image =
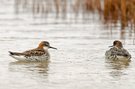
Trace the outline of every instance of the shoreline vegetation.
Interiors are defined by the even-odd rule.
[[[103,23],[107,24],[111,24],[115,26],[119,23],[121,27],[121,29],[125,29],[126,27],[130,27],[131,29],[135,29],[135,0],[15,0],[15,11],[17,14],[20,13],[24,12],[29,13],[31,12],[34,15],[40,15],[46,18],[52,14],[53,14],[54,17],[56,14],[56,18],[66,18],[70,12],[70,14],[74,14],[75,17],[79,17],[80,16],[83,18],[89,17],[89,15],[93,14],[98,14],[99,18]]]

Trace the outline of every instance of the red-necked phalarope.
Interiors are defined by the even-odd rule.
[[[42,41],[38,46],[37,48],[29,50],[22,52],[13,52],[9,51],[11,57],[12,57],[17,60],[22,61],[45,61],[50,59],[50,55],[48,51],[49,48],[56,49],[58,48],[51,47],[49,43],[50,42],[44,41]]]
[[[125,49],[123,47],[122,42],[118,41],[120,40],[116,40],[113,42],[113,46],[109,46],[111,47],[107,52],[106,50],[106,54],[105,52],[106,59],[119,60],[129,60],[130,62],[131,57],[130,53]]]

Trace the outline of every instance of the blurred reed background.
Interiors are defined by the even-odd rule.
[[[54,18],[70,18],[74,17],[78,18],[87,19],[92,13],[93,15],[92,19],[98,18],[96,17],[94,18],[94,14],[98,14],[100,20],[104,22],[106,24],[111,24],[111,26],[121,26],[121,29],[125,29],[126,27],[130,27],[131,29],[135,29],[135,0],[15,0],[15,11],[17,14],[22,13],[32,13],[34,17],[35,16],[41,16],[45,18],[47,18],[50,16]]]

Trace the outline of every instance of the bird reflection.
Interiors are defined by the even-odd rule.
[[[29,72],[33,74],[34,73],[43,74],[47,75],[48,70],[49,70],[48,66],[50,61],[40,62],[27,62],[15,61],[17,62],[13,62],[9,63],[9,70],[13,72],[25,72],[23,73]]]
[[[130,61],[108,61],[107,59],[106,63],[110,66],[108,67],[112,69],[120,70],[124,69],[128,67],[130,63]]]
[[[121,70],[124,70],[128,68],[130,64],[130,62],[126,61],[106,61],[106,67],[111,70],[110,71],[109,73],[111,77],[112,76],[114,78],[118,79],[122,76],[126,74]]]

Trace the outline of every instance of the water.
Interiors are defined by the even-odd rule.
[[[135,87],[134,82],[135,84],[135,63],[134,58],[135,60],[134,51],[135,53],[134,39],[134,35],[133,31],[128,28],[124,31],[121,31],[119,27],[114,28],[113,27],[111,31],[110,28],[105,28],[103,24],[98,20],[85,22],[81,19],[65,20],[56,18],[52,20],[51,18],[46,19],[40,18],[34,19],[31,14],[15,14],[14,5],[14,0],[0,0],[0,44],[1,48],[0,55],[0,89],[115,89],[134,89]],[[8,50],[15,51],[25,51],[25,50],[37,47],[37,44],[43,40],[48,40],[52,46],[57,47],[59,50],[49,50],[51,55],[51,61],[44,63],[32,63],[18,62],[14,59],[11,58],[8,54]],[[124,44],[124,47],[128,49],[132,56],[132,62],[128,64],[129,63],[123,64],[117,64],[109,63],[105,62],[104,54],[105,52],[115,39],[121,39]]]

